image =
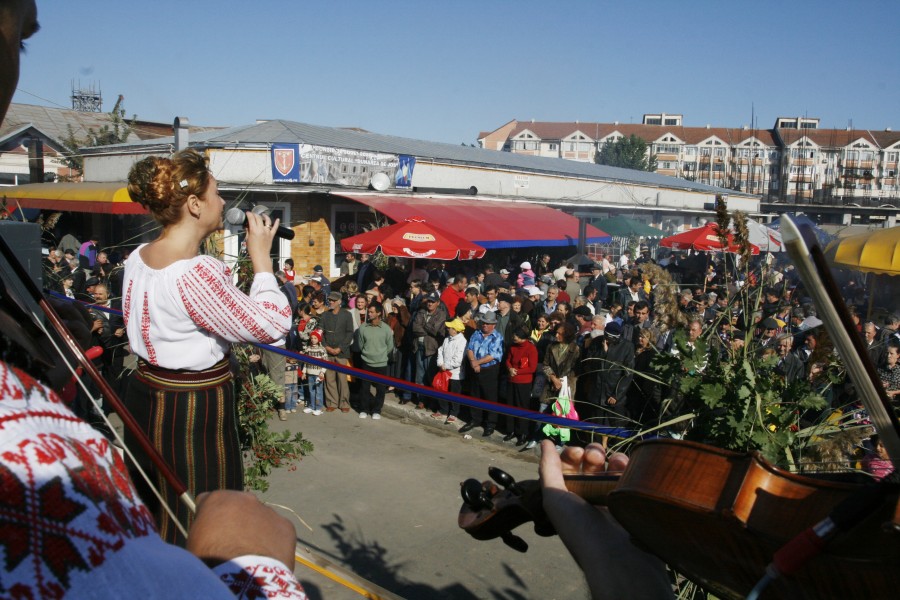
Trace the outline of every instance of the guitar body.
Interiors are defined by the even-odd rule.
[[[755,454],[740,454],[690,442],[654,439],[637,445],[628,467],[608,499],[609,509],[636,541],[675,569],[715,594],[726,597],[745,597],[764,573],[775,552],[795,536],[828,516],[833,508],[861,486],[856,483],[844,483],[791,474],[774,467]],[[882,526],[891,521],[899,496],[893,491],[875,512],[848,533],[839,533],[824,550],[793,575],[778,578],[762,593],[763,598],[787,597],[795,598],[895,598],[900,588],[900,535]]]

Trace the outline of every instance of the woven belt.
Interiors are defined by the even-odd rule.
[[[159,388],[188,390],[189,389],[206,389],[218,386],[232,379],[228,355],[208,369],[198,371],[188,370],[174,370],[152,365],[142,359],[138,361],[137,377],[150,386]]]

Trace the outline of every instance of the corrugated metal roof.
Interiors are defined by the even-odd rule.
[[[705,193],[724,193],[734,196],[755,197],[748,194],[653,173],[561,159],[529,156],[460,145],[425,141],[347,129],[319,126],[284,120],[274,120],[235,128],[191,134],[190,146],[210,147],[246,145],[264,146],[273,143],[300,143],[365,151],[416,156],[418,160],[433,160],[459,164],[484,166],[601,180],[666,188],[683,189]],[[85,154],[115,150],[138,151],[143,147],[168,143],[174,144],[173,137],[140,142],[85,149]]]

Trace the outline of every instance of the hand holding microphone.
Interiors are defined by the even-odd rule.
[[[268,208],[261,206],[257,206],[251,211],[246,213],[237,208],[233,208],[226,211],[226,220],[232,225],[243,225],[247,227],[246,245],[255,273],[273,272],[272,260],[270,254],[273,239],[277,236],[287,239],[293,238],[293,231],[280,225],[277,218],[273,224],[268,214]]]
[[[226,210],[225,219],[229,224],[237,226],[246,226],[248,219],[247,213],[236,207]],[[292,229],[279,225],[275,228],[275,237],[288,240],[293,240],[295,233]],[[253,214],[261,216],[268,216],[268,208],[261,205],[256,205],[250,212]]]

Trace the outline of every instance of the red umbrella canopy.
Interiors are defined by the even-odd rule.
[[[384,255],[422,259],[453,260],[467,260],[484,257],[485,252],[484,248],[459,236],[427,223],[423,217],[413,216],[393,225],[364,233],[341,240],[341,247],[345,252],[374,253],[379,247]]]
[[[732,253],[736,253],[740,251],[730,231],[726,234],[727,247],[723,246],[722,241],[719,236],[719,231],[717,223],[709,223],[704,226],[664,238],[660,241],[660,245],[675,250],[686,250],[691,249],[696,251],[713,252],[719,252],[724,251]],[[750,244],[752,254],[759,254],[760,250],[758,246]]]

